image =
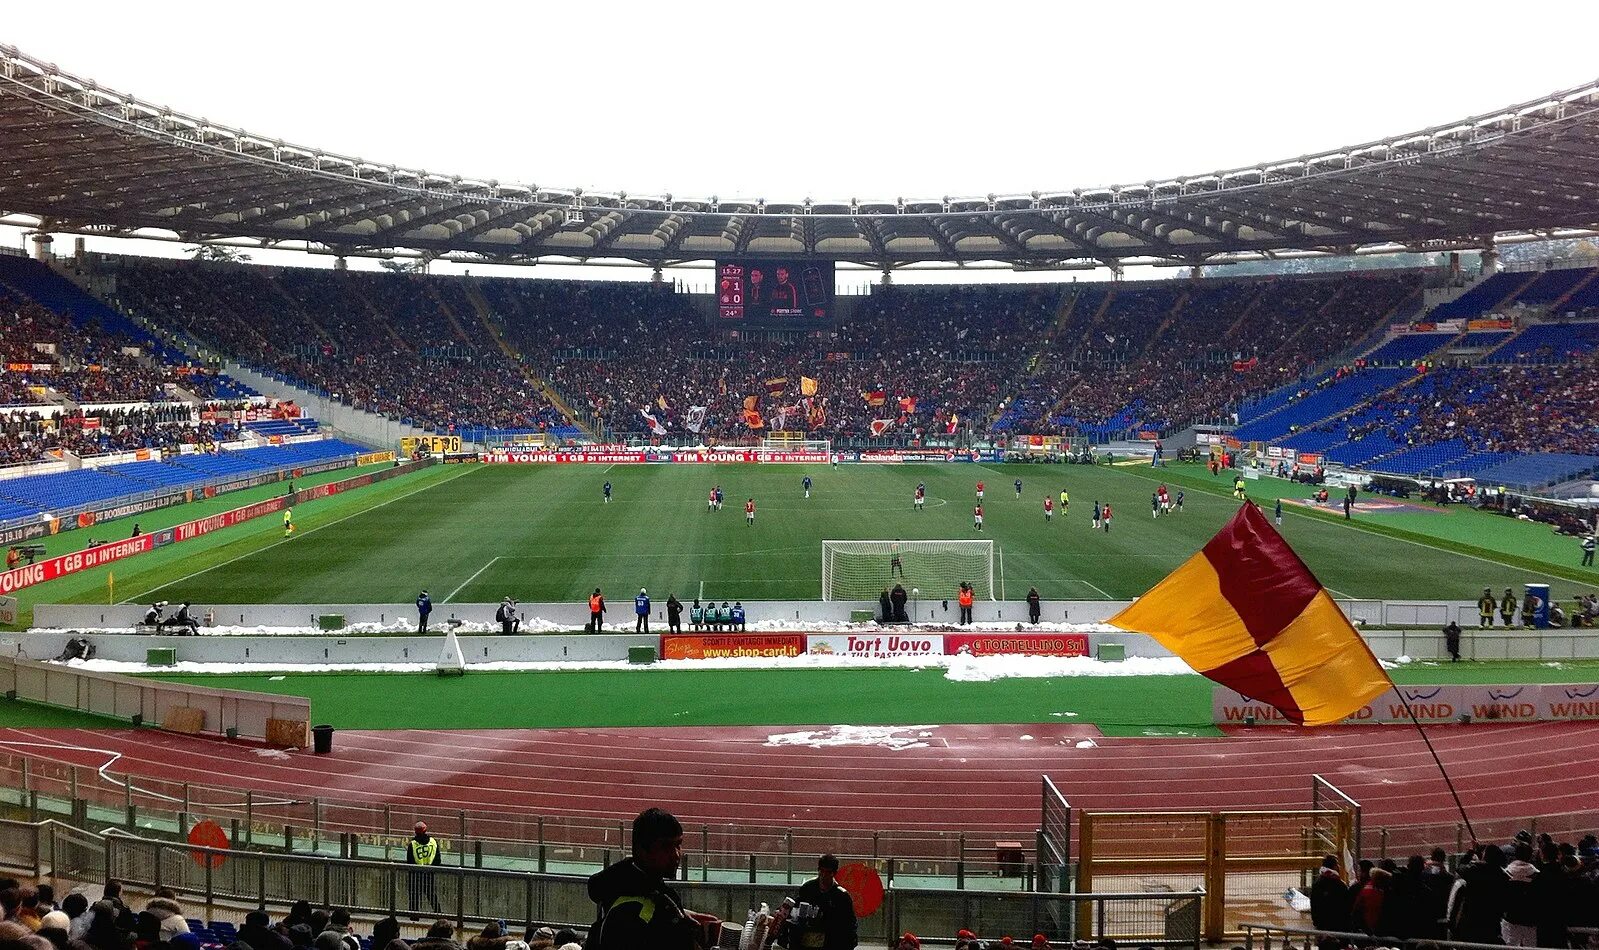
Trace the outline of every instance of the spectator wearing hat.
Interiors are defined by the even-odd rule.
[[[419,620],[418,633],[428,633],[428,624],[433,605],[428,591],[424,588],[416,599],[415,604]]]
[[[426,822],[416,822],[413,838],[406,843],[406,863],[415,867],[408,875],[409,906],[412,920],[416,920],[422,898],[426,897],[434,914],[442,913],[437,896],[435,882],[432,869],[440,864],[441,850],[439,842],[428,834]]]
[[[171,943],[173,938],[180,934],[189,934],[189,928],[175,892],[167,888],[159,888],[147,903],[145,908],[138,916],[135,930],[141,938],[154,942]]]
[[[496,621],[500,623],[502,635],[511,635],[519,632],[520,620],[518,614],[516,602],[510,597],[506,595],[502,600],[496,612]]]

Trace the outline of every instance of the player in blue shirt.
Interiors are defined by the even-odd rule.
[[[735,629],[742,631],[745,629],[745,610],[741,602],[739,601],[734,603],[730,613],[731,626]]]
[[[1184,491],[1180,489],[1176,497],[1175,504],[1175,509],[1177,513],[1182,513],[1185,495]]]
[[[809,475],[803,476],[802,483],[804,492],[804,496],[807,500],[809,498],[812,484],[812,480]]]
[[[1014,486],[1018,500],[1022,497],[1023,487],[1022,481],[1018,478],[1014,482]]]
[[[1101,524],[1101,509],[1099,504],[1096,499],[1093,504],[1092,517],[1093,528],[1098,529]]]
[[[1275,525],[1279,527],[1282,525],[1283,507],[1281,497],[1276,500],[1274,515]]]
[[[606,481],[603,486],[603,499],[605,503],[610,503],[612,496],[612,484],[608,481]]]

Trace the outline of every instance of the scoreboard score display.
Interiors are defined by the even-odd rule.
[[[830,316],[834,282],[834,270],[832,262],[756,261],[722,261],[717,263],[717,285],[719,316],[725,320],[776,322],[827,320]]]

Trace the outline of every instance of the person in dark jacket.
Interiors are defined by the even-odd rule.
[[[441,864],[442,855],[440,843],[428,834],[426,822],[419,822],[415,825],[413,838],[406,841],[406,863],[415,867],[407,875],[409,906],[412,920],[417,919],[423,897],[427,899],[434,914],[441,914],[433,868]]]
[[[461,944],[455,940],[455,926],[447,920],[440,919],[433,924],[424,938],[411,942],[412,950],[462,950]]]
[[[419,619],[418,633],[427,633],[429,619],[432,609],[432,602],[428,591],[424,589],[419,594],[415,603]]]
[[[696,950],[702,945],[703,927],[683,906],[680,897],[665,881],[675,876],[682,858],[683,826],[674,816],[660,808],[650,808],[636,816],[632,827],[631,856],[589,877],[588,894],[598,906],[598,917],[588,937],[587,950]]]
[[[1351,892],[1338,871],[1338,858],[1329,854],[1323,859],[1322,866],[1310,890],[1311,911],[1313,925],[1316,930],[1348,932]]]
[[[668,627],[670,633],[681,633],[681,617],[683,609],[682,603],[676,598],[675,594],[670,594],[666,606]]]
[[[1041,598],[1039,593],[1035,587],[1031,587],[1027,595],[1026,600],[1029,612],[1030,623],[1036,625],[1040,622],[1041,614]]]
[[[286,934],[271,927],[269,917],[265,911],[255,910],[246,914],[244,924],[237,931],[237,938],[247,943],[255,950],[291,950],[292,944]]]
[[[852,896],[835,880],[840,861],[832,854],[825,854],[819,859],[817,877],[803,884],[796,897],[796,913],[791,919],[793,930],[787,945],[796,950],[855,950],[858,943],[857,923]],[[807,905],[815,911],[803,916],[799,914]]]
[[[897,623],[908,623],[909,619],[906,609],[908,595],[902,585],[896,584],[893,589],[890,596],[893,613],[893,620]]]
[[[1456,941],[1482,943],[1497,943],[1500,939],[1500,923],[1503,913],[1507,879],[1504,869],[1506,862],[1503,850],[1493,845],[1484,845],[1480,850],[1480,860],[1462,866],[1457,886],[1459,890],[1453,898],[1450,918],[1451,938]]]
[[[881,623],[887,624],[893,621],[893,612],[891,596],[889,588],[885,586],[880,596],[879,600],[881,619]]]
[[[1422,877],[1425,867],[1425,859],[1420,855],[1414,855],[1409,858],[1405,867],[1394,874],[1390,881],[1389,889],[1384,901],[1382,917],[1377,932],[1384,936],[1412,939],[1423,936],[1427,931],[1429,907]]]
[[[1530,947],[1538,946],[1538,926],[1540,919],[1539,890],[1533,879],[1541,875],[1538,869],[1531,863],[1532,851],[1528,845],[1518,845],[1515,858],[1503,869],[1507,879],[1505,887],[1501,926],[1501,940],[1505,945]]]

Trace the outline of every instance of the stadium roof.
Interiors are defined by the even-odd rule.
[[[1123,186],[935,199],[756,200],[601,193],[465,178],[348,157],[224,126],[102,88],[8,47],[0,47],[0,220],[58,232],[254,243],[351,255],[409,253],[492,263],[609,259],[666,265],[720,258],[825,258],[876,267],[997,261],[1020,269],[1157,263],[1197,265],[1284,255],[1370,253],[1486,247],[1492,242],[1591,232],[1599,227],[1599,82],[1456,122],[1333,151],[1241,168]]]

